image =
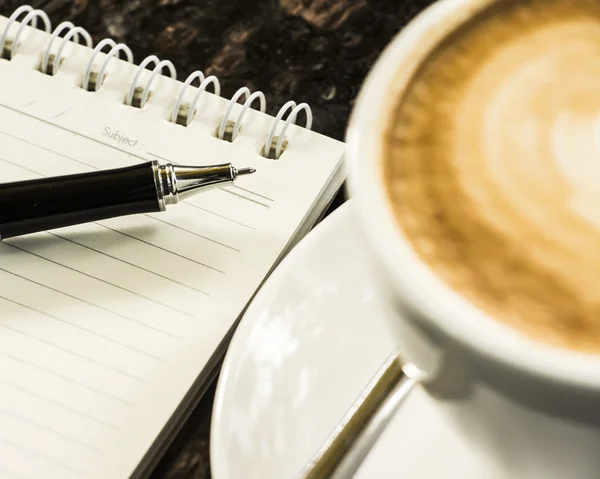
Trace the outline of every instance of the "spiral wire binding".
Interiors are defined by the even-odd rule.
[[[87,66],[82,83],[82,87],[87,90],[97,92],[104,80],[105,73],[109,63],[112,58],[121,52],[125,53],[126,61],[133,64],[134,57],[132,51],[128,46],[122,43],[117,44],[114,40],[108,38],[100,41],[94,49]],[[101,67],[98,72],[93,71],[94,62],[95,58],[106,45],[111,46]]]
[[[169,121],[185,127],[189,126],[197,113],[196,108],[198,100],[212,83],[214,95],[220,96],[221,89],[219,79],[212,75],[207,77],[198,69],[189,75],[183,85],[169,117]],[[167,69],[172,80],[177,78],[176,68],[170,60],[161,60],[153,54],[141,61],[125,96],[125,104],[138,108],[143,108],[151,97],[153,82]],[[304,111],[306,116],[305,129],[311,130],[313,118],[311,107],[306,103],[297,104],[293,101],[289,101],[282,106],[277,114],[261,151],[262,156],[272,159],[279,159],[287,147],[286,133],[290,125],[295,123],[299,112]],[[122,52],[127,63],[133,63],[133,53],[127,45],[108,38],[100,41],[93,51],[84,73],[81,87],[88,91],[97,92],[107,76],[107,69],[111,60]],[[246,87],[241,87],[232,96],[215,135],[220,139],[233,142],[241,131],[244,116],[255,101],[259,100],[259,112],[266,112],[266,97],[261,91],[252,92]],[[37,22],[40,18],[44,24],[44,30],[49,33],[52,28],[50,19],[45,12],[24,4],[12,13],[0,37],[0,57],[11,61],[19,46],[19,39],[26,26],[37,28]],[[39,70],[49,75],[55,76],[64,59],[62,54],[69,40],[79,43],[79,36],[83,37],[87,47],[92,48],[93,40],[86,30],[66,20],[56,27],[44,52]],[[96,73],[94,62],[99,53],[107,46],[111,47]],[[233,109],[243,96],[245,100],[235,120],[231,120]],[[142,75],[152,63],[154,67],[142,87],[138,85]],[[21,25],[12,39],[8,38],[9,31],[15,22]],[[191,103],[184,103],[188,90],[196,89]],[[52,53],[52,46],[59,37],[61,41],[55,54]],[[191,85],[194,80],[200,80],[197,89]],[[18,18],[24,14],[24,18],[20,22]],[[291,109],[284,122],[283,117]],[[282,120],[284,124],[277,130]],[[59,36],[65,31],[64,37]]]
[[[159,58],[154,55],[150,55],[141,62],[129,88],[126,100],[126,104],[134,107],[143,108],[147,101],[151,91],[151,87],[157,76],[164,68],[168,69],[172,79],[176,79],[176,70],[173,64],[168,60],[159,60]],[[151,73],[150,77],[147,81],[145,85],[140,91],[137,83],[140,77],[150,63],[154,63],[155,66]]]
[[[285,134],[291,123],[295,123],[297,116],[300,111],[305,111],[306,119],[305,128],[311,130],[313,120],[312,111],[307,103],[302,103],[298,105],[293,101],[289,101],[281,107],[276,117],[265,143],[263,155],[269,158],[278,159],[281,155],[282,151],[285,147],[287,140],[285,140]],[[292,111],[288,115],[278,136],[275,136],[278,123],[280,122],[284,115],[292,107]],[[276,144],[273,148],[273,144],[276,139]]]
[[[176,123],[188,126],[192,120],[196,112],[196,106],[199,99],[202,94],[210,84],[212,84],[215,95],[220,96],[220,84],[216,76],[210,76],[205,78],[204,74],[199,70],[191,73],[186,80],[178,97],[171,114],[170,121]],[[200,79],[200,84],[192,101],[189,105],[183,104],[183,100],[187,91],[195,79]]]
[[[37,22],[38,18],[42,20],[44,24],[46,33],[51,31],[51,21],[44,11],[37,9],[25,4],[24,6],[18,7],[9,18],[6,26],[0,38],[0,57],[11,60],[18,48],[19,44],[19,38],[21,35],[24,28],[33,22],[33,27],[37,29]],[[7,35],[13,23],[17,22],[18,17],[25,12],[26,16],[19,22],[20,26],[14,38],[7,43]]]
[[[228,141],[233,141],[237,136],[241,127],[241,124],[243,117],[255,98],[259,98],[260,102],[260,111],[264,113],[266,106],[266,98],[262,92],[258,91],[251,94],[249,89],[246,87],[242,87],[233,95],[230,101],[225,114],[220,124],[217,135],[220,139],[224,139],[226,132],[230,138]],[[242,95],[244,95],[246,99],[238,116],[236,123],[229,120],[232,110],[234,106]]]
[[[62,53],[68,41],[72,39],[78,44],[80,33],[86,42],[87,46],[91,48],[93,44],[93,41],[89,33],[84,29],[75,25],[68,21],[65,21],[58,25],[53,32],[49,43],[45,50],[41,64],[40,69],[42,72],[53,76],[56,75],[57,69],[60,65],[62,61]],[[59,36],[65,29],[68,32],[60,39],[62,40],[56,53],[52,55],[52,48],[53,44]],[[50,69],[48,68],[50,63]]]

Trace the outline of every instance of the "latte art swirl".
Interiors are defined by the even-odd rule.
[[[600,352],[600,2],[588,0],[498,1],[448,38],[425,61],[393,109],[386,134],[384,162],[388,192],[401,228],[422,258],[456,291],[498,320],[503,321],[540,340],[577,349]]]

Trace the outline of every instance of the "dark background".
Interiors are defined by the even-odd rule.
[[[343,140],[348,117],[363,80],[383,48],[404,25],[432,1],[422,0],[138,0],[127,1],[106,0],[32,0],[26,3],[46,11],[55,26],[66,20],[83,27],[92,35],[95,45],[106,36],[128,44],[134,52],[136,63],[152,53],[163,59],[170,59],[176,66],[180,81],[196,69],[219,77],[223,97],[230,97],[239,87],[246,86],[252,91],[261,90],[267,97],[267,112],[274,115],[287,100],[310,103],[314,116],[313,130],[339,140]],[[210,479],[209,448],[210,419],[215,387],[214,383],[154,472],[152,479]],[[0,0],[0,14],[7,16],[24,1]],[[334,209],[346,199],[342,190],[329,211]]]

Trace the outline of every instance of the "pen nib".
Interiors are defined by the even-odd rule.
[[[245,168],[240,168],[236,170],[238,176],[239,175],[246,175],[251,174],[256,172],[256,169],[254,168],[247,167]]]

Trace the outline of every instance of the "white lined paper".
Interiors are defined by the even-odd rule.
[[[195,120],[188,128],[166,122],[165,114],[182,83],[160,78],[144,111],[122,105],[122,95],[137,67],[116,61],[100,92],[92,94],[77,87],[77,81],[92,50],[73,45],[56,78],[32,70],[32,59],[48,39],[42,32],[26,29],[27,37],[13,61],[0,60],[0,182],[115,168],[155,159],[183,164],[229,163],[257,168],[256,175],[240,178],[236,185],[207,192],[163,212],[117,218],[0,241],[0,477],[23,478],[123,478],[131,476],[255,291],[306,220],[340,164],[344,145],[300,128],[290,127],[290,146],[280,161],[267,160],[257,154],[274,118],[248,110],[240,136],[233,144],[214,138],[214,132],[228,101],[206,93]],[[101,132],[107,127],[124,131],[138,142],[133,149],[112,143]],[[0,16],[0,32],[7,20]]]

